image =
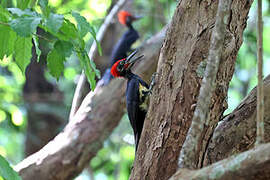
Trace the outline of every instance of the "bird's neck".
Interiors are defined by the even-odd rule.
[[[135,77],[136,75],[129,70],[129,71],[126,72],[124,77],[129,80]]]
[[[127,22],[129,23],[126,23],[126,26],[129,28],[127,29],[133,30],[134,29],[131,22]]]

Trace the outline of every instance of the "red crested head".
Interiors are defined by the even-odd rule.
[[[128,57],[117,61],[118,62],[115,62],[111,68],[111,74],[115,77],[126,77],[130,71],[131,67],[135,64],[134,63],[143,57],[143,55],[136,57],[135,56],[138,51],[139,50],[135,50],[135,51],[131,53]]]
[[[123,10],[119,12],[118,15],[118,19],[121,24],[126,25],[127,19],[129,17],[134,17],[128,12]]]
[[[124,71],[127,67],[128,69],[128,64],[125,64],[125,62],[126,58],[119,60],[115,63],[113,65],[111,69],[111,74],[115,77],[123,77],[122,72],[123,74],[123,69]]]

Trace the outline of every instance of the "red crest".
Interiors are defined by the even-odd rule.
[[[121,24],[126,25],[126,18],[129,16],[133,16],[128,12],[123,10],[119,12],[118,15],[118,19]]]

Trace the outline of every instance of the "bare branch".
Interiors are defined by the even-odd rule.
[[[263,29],[262,14],[262,0],[258,0],[258,10],[257,15],[258,13],[257,26],[257,37],[258,35],[257,44],[257,49],[258,69],[258,79],[257,104],[257,138],[256,143],[257,145],[263,143],[264,143],[264,107],[263,88],[263,63],[263,56],[262,38],[263,34],[262,33]]]
[[[212,95],[216,85],[216,78],[217,74],[223,49],[223,45],[225,36],[225,29],[229,22],[231,4],[232,0],[220,0],[218,6],[215,26],[212,33],[211,41],[207,63],[206,69],[200,90],[196,108],[192,119],[192,123],[190,127],[185,141],[183,145],[179,159],[179,168],[190,168],[192,169],[197,167],[199,157],[198,156],[199,152],[198,148],[198,144],[202,138],[205,125],[208,125],[210,120],[209,119],[210,106]]]
[[[249,94],[248,96],[244,98],[242,102],[237,106],[233,112],[223,118],[219,123],[214,132],[210,142],[209,143],[205,153],[204,166],[214,163],[218,161],[226,158],[230,156],[253,148],[256,140],[256,112],[257,92],[258,88],[256,86]],[[270,142],[270,75],[265,78],[263,82],[264,92],[264,105],[265,111],[264,115],[265,133],[264,137],[266,142]]]
[[[267,144],[260,145],[256,148],[246,152],[244,152],[236,156],[233,156],[227,159],[223,160],[204,168],[197,170],[179,169],[169,180],[196,180],[200,179],[217,180],[227,180],[250,179],[262,180],[269,179],[270,175],[270,143]]]
[[[97,37],[96,37],[99,42],[102,41],[103,38],[113,18],[116,14],[124,5],[127,1],[128,0],[119,0],[112,9],[106,18],[104,22],[100,28],[97,34]],[[84,72],[82,72],[79,78],[78,84],[77,84],[74,95],[71,108],[70,113],[69,119],[72,119],[79,107],[81,102],[80,101],[82,94],[83,87],[85,82],[86,82],[86,78],[84,74]],[[98,51],[97,49],[97,45],[94,41],[93,43],[88,54],[89,57],[92,61],[96,55]]]
[[[56,180],[71,179],[80,173],[83,169],[95,155],[102,146],[105,139],[109,136],[120,120],[124,113],[125,95],[124,97],[126,82],[122,79],[114,79],[108,86],[101,88],[89,93],[85,98],[80,108],[75,115],[62,132],[38,152],[28,157],[14,167],[19,173],[23,179]],[[143,79],[150,79],[151,75],[154,71],[156,66],[160,48],[166,32],[164,30],[146,42],[140,49],[141,53],[145,55],[143,61],[139,62],[136,67],[135,71],[141,75]]]

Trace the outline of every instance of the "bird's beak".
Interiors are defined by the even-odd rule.
[[[133,21],[136,21],[144,17],[142,16],[133,16]]]
[[[141,59],[144,55],[141,55],[137,57],[134,57],[138,51],[139,50],[136,50],[130,54],[126,59],[125,64],[127,64],[128,68],[127,66],[127,69],[130,69],[135,63],[136,62]]]

